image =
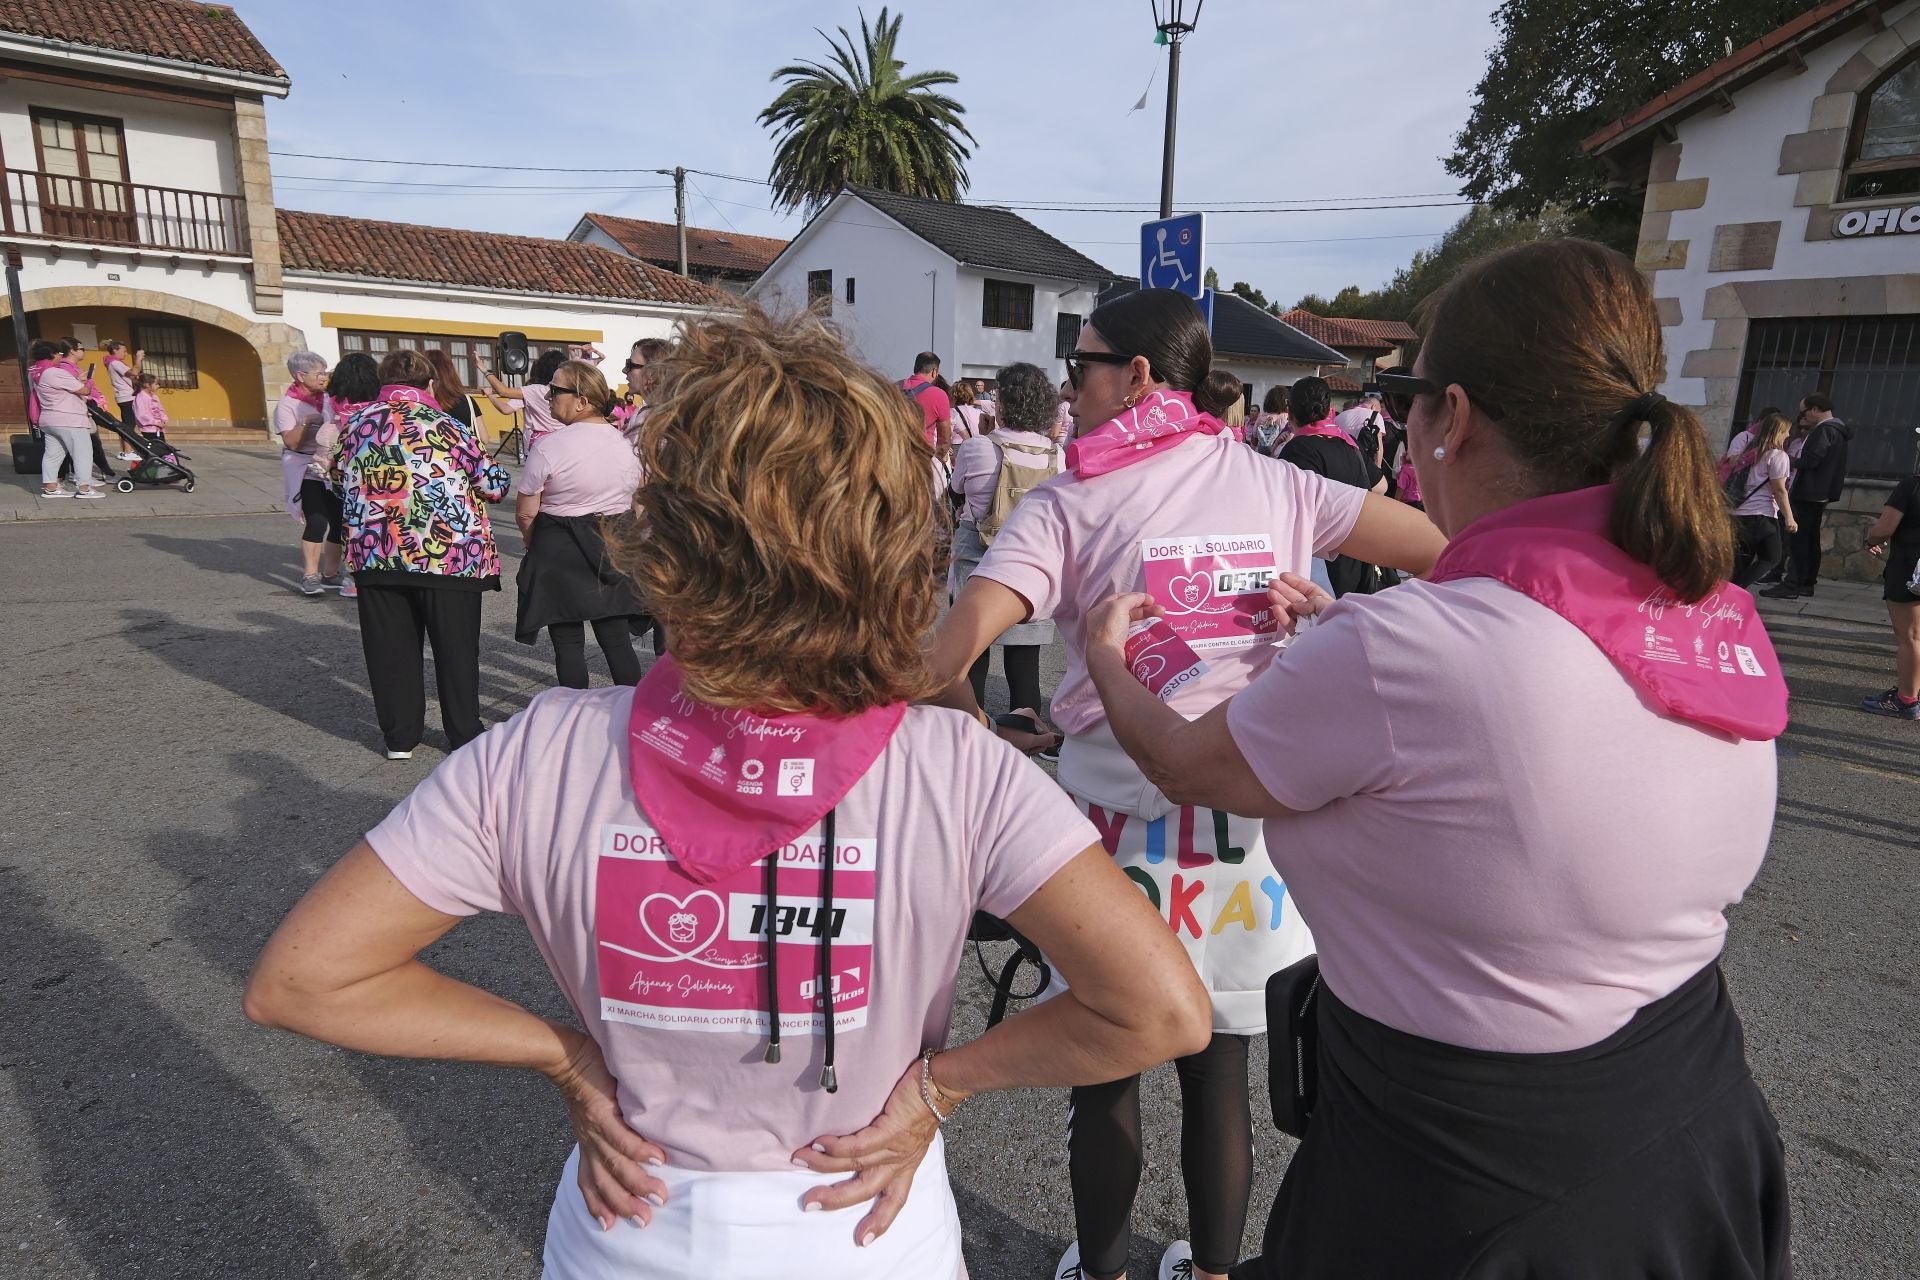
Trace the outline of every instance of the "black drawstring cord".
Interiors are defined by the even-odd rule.
[[[767,980],[771,1027],[769,1040],[764,1059],[765,1063],[776,1064],[781,1061],[780,1034],[780,1011],[777,968],[778,939],[776,930],[777,908],[777,869],[780,852],[776,849],[767,857],[765,873]]]
[[[829,1094],[837,1092],[837,1076],[835,1068],[835,1051],[834,1004],[831,982],[832,975],[831,950],[833,931],[833,870],[835,859],[835,811],[830,809],[824,820],[824,857],[822,877],[822,932],[819,953],[819,981],[825,1013],[824,1046],[824,1064],[820,1084]]]

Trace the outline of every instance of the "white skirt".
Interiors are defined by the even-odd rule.
[[[668,1186],[668,1205],[654,1210],[650,1225],[642,1229],[620,1220],[607,1232],[589,1214],[577,1183],[579,1152],[576,1146],[564,1167],[549,1218],[544,1257],[544,1280],[817,1280],[893,1280],[905,1276],[934,1280],[965,1279],[960,1227],[944,1161],[944,1143],[938,1135],[916,1173],[909,1199],[889,1230],[868,1247],[859,1247],[854,1232],[871,1203],[840,1210],[801,1212],[800,1199],[809,1189],[850,1177],[805,1171],[695,1172],[668,1168],[653,1170]]]

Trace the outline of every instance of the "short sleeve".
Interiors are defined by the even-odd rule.
[[[470,916],[484,911],[513,912],[504,884],[503,857],[512,800],[521,781],[527,712],[492,728],[451,755],[366,836],[383,863],[406,888],[429,907],[450,915]]]
[[[1765,473],[1767,480],[1786,480],[1790,474],[1791,463],[1784,451],[1776,449],[1767,454]]]
[[[1332,558],[1350,536],[1366,500],[1367,490],[1335,481],[1316,471],[1293,468],[1294,496],[1300,508],[1311,519],[1311,543],[1315,555],[1321,558]]]
[[[1886,506],[1907,515],[1914,511],[1916,494],[1920,494],[1920,476],[1909,476],[1894,487],[1885,503]]]
[[[1393,753],[1389,715],[1373,676],[1362,629],[1366,610],[1353,604],[1334,605],[1317,625],[1301,635],[1228,703],[1228,728],[1238,749],[1269,794],[1292,811],[1310,812],[1341,798],[1380,789],[1389,782]]]
[[[1062,602],[1063,578],[1067,557],[1065,520],[1056,501],[1044,487],[1029,494],[1016,507],[994,539],[973,575],[996,581],[1020,595],[1030,606],[1029,620],[1053,619]]]
[[[1046,773],[1001,739],[971,722],[963,726],[963,749],[974,757],[974,767],[964,775],[976,779],[974,794],[962,798],[963,811],[974,815],[979,823],[974,844],[973,877],[978,908],[1002,918],[1017,910],[1044,884],[1082,851],[1100,842],[1097,830]]]
[[[51,367],[40,374],[37,380],[38,385],[61,391],[80,392],[84,385],[79,378],[68,371],[57,367]]]
[[[521,474],[519,491],[522,496],[538,496],[543,492],[549,471],[549,466],[543,440],[530,449]]]

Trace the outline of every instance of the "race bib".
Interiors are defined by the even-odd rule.
[[[875,842],[871,839],[839,839],[834,867],[834,899],[830,913],[821,901],[822,845],[817,831],[779,849],[775,902],[770,910],[764,892],[764,863],[755,863],[708,886],[688,878],[651,827],[612,825],[603,827],[595,881],[594,928],[602,1019],[661,1029],[766,1035],[768,1029],[767,946],[779,946],[780,1028],[783,1035],[818,1033],[831,1006],[836,1032],[865,1026],[869,1001],[875,902]],[[831,935],[833,970],[830,989],[823,991],[817,974],[820,939]]]
[[[1266,595],[1267,584],[1279,573],[1271,538],[1266,534],[1236,534],[1149,539],[1142,542],[1144,588],[1161,605],[1168,628],[1197,655],[1246,648],[1276,633],[1277,621]]]
[[[1164,618],[1151,618],[1135,624],[1131,630],[1123,651],[1128,668],[1141,684],[1165,703],[1182,687],[1203,675],[1209,668],[1205,661],[1169,626]]]

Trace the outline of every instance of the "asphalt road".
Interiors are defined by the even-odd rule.
[[[26,1277],[519,1277],[535,1275],[548,1205],[569,1138],[563,1109],[542,1080],[501,1071],[372,1059],[251,1027],[240,1014],[239,989],[262,940],[301,891],[440,759],[437,729],[415,761],[389,764],[378,753],[351,604],[294,595],[294,528],[284,515],[15,524],[0,532],[0,644],[11,657],[1,713],[8,781],[0,844],[0,1275]],[[1749,1055],[1785,1131],[1794,1194],[1796,1263],[1800,1276],[1901,1279],[1920,1273],[1920,1112],[1913,1098],[1920,1026],[1914,932],[1920,921],[1920,725],[1868,718],[1852,708],[1861,691],[1886,687],[1891,641],[1882,629],[1791,619],[1774,629],[1795,686],[1794,726],[1781,745],[1781,803],[1771,858],[1734,920],[1725,962],[1747,1026]],[[1043,1277],[1072,1232],[1063,1156],[1065,1097],[1031,1093],[981,1100],[952,1126],[952,1163],[974,1276]],[[516,920],[479,919],[436,948],[435,962],[551,1015],[565,1008]],[[1149,1275],[1166,1240],[1185,1234],[1170,1072],[1149,1078],[1149,1170],[1136,1213],[1135,1275]],[[488,599],[482,690],[488,718],[505,717],[551,681],[550,653],[512,642],[510,593]],[[1249,1251],[1289,1146],[1263,1126]],[[956,1035],[970,1036],[984,1021],[985,988],[968,962]]]

